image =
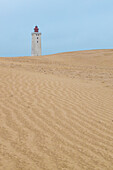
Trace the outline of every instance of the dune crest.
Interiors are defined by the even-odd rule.
[[[37,57],[22,57],[0,58],[0,170],[36,170],[40,169],[51,170],[92,170],[96,169],[101,170],[113,170],[113,94],[113,50],[94,50],[90,51],[72,52],[45,56]]]

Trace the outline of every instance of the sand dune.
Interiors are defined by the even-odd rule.
[[[40,169],[50,170],[113,170],[113,50],[95,50],[93,51],[86,51],[65,53],[38,57],[26,57],[4,58],[0,58],[0,170],[42,170]]]

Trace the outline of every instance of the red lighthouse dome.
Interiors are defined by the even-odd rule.
[[[38,32],[39,30],[40,29],[36,26],[35,25],[34,32]]]

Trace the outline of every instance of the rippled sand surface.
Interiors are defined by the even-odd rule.
[[[86,51],[65,53],[53,55],[37,57],[26,57],[4,58],[0,58],[0,170],[113,170],[113,50],[96,50],[94,51]]]

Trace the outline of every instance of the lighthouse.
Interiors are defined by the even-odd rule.
[[[40,56],[41,54],[41,32],[40,34],[38,26],[35,26],[34,31],[32,34],[32,46],[31,55],[34,56]]]

